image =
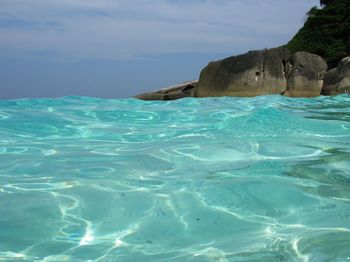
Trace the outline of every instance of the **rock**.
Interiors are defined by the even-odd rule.
[[[193,97],[197,84],[198,81],[189,81],[183,83],[165,88],[152,92],[141,94],[134,97],[143,100],[171,100],[178,99],[186,97]]]
[[[323,77],[327,69],[327,65],[325,61],[320,56],[306,52],[301,51],[296,53],[292,55],[287,64],[286,67],[287,91],[283,94],[292,97],[314,97],[320,95],[323,84]]]
[[[335,68],[327,72],[324,77],[324,81],[322,90],[321,94],[324,95],[336,95],[344,93],[350,93],[350,56],[348,56],[341,60],[338,65],[337,68]]]
[[[289,58],[289,51],[285,48],[282,47],[278,48],[268,49],[257,51],[251,51],[245,54],[231,57],[218,61],[209,63],[202,71],[195,94],[196,97],[223,96],[254,96],[272,94],[279,94],[286,91],[286,80],[284,74],[284,66]]]
[[[337,68],[333,68],[325,73],[324,78],[323,86],[321,92],[322,95],[331,95],[336,92],[337,87],[339,83],[339,79],[337,71]]]

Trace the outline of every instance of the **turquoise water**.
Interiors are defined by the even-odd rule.
[[[350,96],[343,95],[335,97],[321,97],[313,99],[293,99],[277,96],[242,98],[185,99],[168,102],[147,102],[134,99],[112,100],[81,97],[68,97],[57,99],[29,99],[0,101],[0,261],[230,261],[350,261]]]

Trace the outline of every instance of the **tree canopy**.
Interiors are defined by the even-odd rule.
[[[287,46],[292,53],[299,51],[306,51],[320,55],[326,60],[330,68],[335,67],[341,59],[350,54],[350,0],[320,0],[321,8],[313,7],[307,14],[307,19],[304,25],[287,45]]]

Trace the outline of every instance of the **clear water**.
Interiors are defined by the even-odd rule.
[[[186,99],[169,102],[146,102],[133,99],[111,100],[80,97],[67,97],[59,99],[32,99],[0,101],[0,261],[226,261],[350,261],[350,96],[343,95],[335,97],[321,97],[313,99],[293,99],[281,97]]]

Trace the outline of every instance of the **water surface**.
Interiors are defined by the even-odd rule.
[[[313,99],[292,99],[279,96],[248,98],[229,98],[185,99],[168,102],[150,102],[133,99],[113,100],[79,97],[66,97],[58,99],[28,99],[0,101],[0,261],[267,261],[350,261],[350,96],[342,95],[335,97],[320,97]]]

